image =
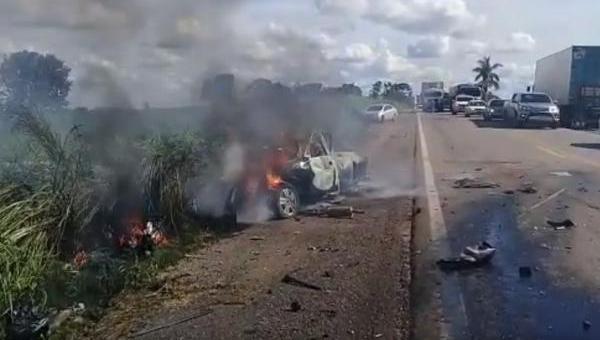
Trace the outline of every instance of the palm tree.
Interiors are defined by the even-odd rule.
[[[488,90],[492,88],[497,90],[501,86],[499,85],[500,79],[499,75],[494,71],[504,66],[499,63],[492,64],[489,55],[477,61],[478,66],[472,70],[477,74],[474,80],[480,85],[483,90],[487,98]]]

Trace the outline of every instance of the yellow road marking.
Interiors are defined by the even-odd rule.
[[[554,150],[538,145],[537,147],[538,149],[556,157],[563,158],[561,159],[567,158],[567,156]]]

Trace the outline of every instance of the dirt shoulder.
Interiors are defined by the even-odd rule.
[[[92,336],[113,339],[120,339],[144,330],[209,312],[201,317],[140,337],[150,339],[193,339],[338,338],[364,338],[407,339],[409,326],[410,246],[410,201],[406,199],[385,199],[355,202],[355,206],[365,210],[365,215],[357,215],[351,221],[319,218],[304,218],[299,221],[279,221],[251,227],[233,237],[193,254],[164,274],[165,285],[156,292],[144,290],[124,294],[115,299],[115,304],[97,326]],[[281,282],[286,274],[316,286],[319,290],[300,287]]]

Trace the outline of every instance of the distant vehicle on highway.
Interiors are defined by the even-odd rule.
[[[487,106],[485,102],[483,100],[477,99],[476,100],[472,100],[468,102],[467,106],[465,108],[465,117],[469,117],[472,115],[484,115],[487,110]]]
[[[451,87],[449,92],[449,96],[452,101],[451,107],[452,115],[462,111],[458,110],[463,106],[467,106],[465,102],[464,105],[456,103],[459,97],[462,99],[461,102],[464,102],[465,97],[470,97],[471,100],[476,99],[483,99],[483,92],[479,86],[471,84],[458,84],[458,85]]]
[[[374,121],[383,122],[387,120],[391,120],[393,121],[397,119],[399,114],[396,108],[389,104],[378,104],[369,106],[365,111],[363,115],[366,119],[370,121]]]
[[[500,99],[493,99],[488,102],[488,108],[484,114],[483,116],[484,120],[489,121],[493,120],[494,119],[504,119],[504,107],[506,100]]]
[[[551,97],[544,93],[515,93],[511,100],[505,103],[504,108],[505,120],[510,123],[515,127],[523,127],[529,122],[542,122],[547,123],[550,127],[555,128],[559,127],[560,115],[560,111],[558,107],[551,98]]]
[[[444,108],[444,98],[445,92],[441,89],[429,89],[422,93],[423,110],[427,112],[442,112]]]
[[[469,102],[475,99],[477,99],[473,97],[468,95],[460,95],[456,97],[455,97],[453,101],[452,102],[452,106],[451,110],[454,115],[458,113],[459,112],[465,112],[465,109]]]

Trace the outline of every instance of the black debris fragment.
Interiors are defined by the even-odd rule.
[[[533,185],[533,183],[527,182],[521,185],[518,190],[519,192],[527,194],[534,194],[538,192],[538,191]]]
[[[592,325],[590,321],[588,320],[584,320],[582,324],[584,330],[586,330],[586,331],[590,329]]]
[[[289,311],[293,312],[297,312],[301,310],[302,309],[300,303],[297,301],[295,300],[291,302],[290,306]]]
[[[563,230],[563,229],[575,227],[575,225],[573,221],[569,219],[564,219],[566,220],[558,221],[547,220],[547,224],[550,226],[555,228],[555,230]]]
[[[519,276],[522,278],[530,278],[532,275],[532,271],[531,267],[527,266],[522,266],[520,267],[519,268]]]
[[[491,182],[487,182],[480,179],[466,178],[461,178],[463,179],[459,179],[454,182],[453,188],[468,189],[496,188],[500,186],[499,185],[495,183]]]
[[[46,314],[39,307],[33,306],[30,304],[24,304],[13,309],[8,316],[7,321],[6,334],[7,340],[33,339],[31,340],[42,339],[49,329],[49,319]]]
[[[458,257],[437,260],[437,264],[440,269],[444,271],[450,271],[476,268],[482,266],[490,262],[496,251],[496,249],[488,243],[484,241],[477,245],[465,247],[463,251]]]
[[[287,274],[282,278],[281,282],[287,284],[296,286],[309,289],[316,290],[320,291],[322,288],[318,286],[295,278],[289,274]]]

